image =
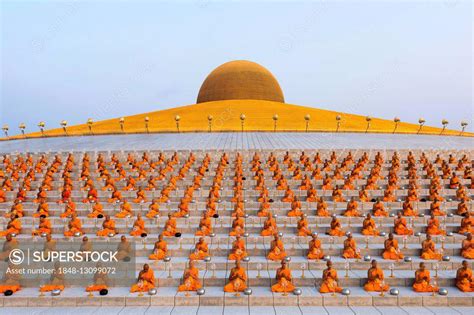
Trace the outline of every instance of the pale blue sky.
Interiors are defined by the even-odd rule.
[[[16,133],[19,122],[26,122],[29,131],[37,130],[36,124],[43,119],[49,127],[58,127],[60,120],[66,119],[72,124],[85,122],[88,116],[98,120],[194,103],[201,83],[212,69],[229,60],[246,59],[257,62],[268,68],[279,80],[288,103],[304,105],[391,119],[397,115],[404,121],[416,122],[420,116],[425,117],[429,125],[440,125],[441,119],[449,119],[451,128],[458,129],[461,120],[470,121],[469,131],[473,129],[472,1],[448,0],[424,2],[379,1],[261,2],[219,2],[198,0],[175,3],[128,1],[1,1],[1,87],[0,124],[9,123],[12,133]]]

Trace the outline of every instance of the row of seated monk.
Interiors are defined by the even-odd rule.
[[[397,240],[391,232],[388,237],[384,242],[384,247],[381,255],[383,259],[396,261],[404,258],[403,250],[400,247]],[[429,234],[425,239],[421,244],[421,250],[420,257],[425,260],[441,260],[443,255],[443,246],[439,250]],[[273,261],[278,261],[284,259],[287,255],[284,243],[278,234],[274,234],[266,258]],[[308,250],[305,256],[312,261],[325,258],[325,249],[323,249],[321,240],[315,232],[308,244]],[[342,257],[346,259],[361,259],[361,252],[352,234],[348,234],[343,243]],[[228,258],[230,260],[241,260],[248,256],[245,239],[242,238],[240,234],[236,234]],[[171,236],[164,233],[159,235],[158,239],[155,243],[152,251],[148,258],[151,260],[162,260],[169,255],[167,242],[164,236]],[[209,246],[204,237],[200,237],[194,248],[193,252],[188,257],[193,260],[201,260],[211,256]],[[462,241],[461,248],[461,256],[468,259],[474,259],[474,242],[472,238],[472,234],[468,233],[465,240]],[[7,260],[11,251],[18,248],[18,240],[10,234],[7,234],[0,257]],[[120,257],[129,257],[131,249],[129,241],[123,234],[117,250],[120,252]],[[55,250],[56,243],[51,234],[45,234],[46,240],[44,246],[44,250],[50,251]],[[80,249],[81,251],[90,250],[92,247],[92,243],[87,236],[84,236]]]
[[[231,269],[228,282],[224,287],[224,292],[243,292],[248,286],[248,278],[247,273],[239,260],[235,260],[235,267]],[[385,280],[384,272],[378,265],[376,260],[372,260],[371,266],[367,273],[367,281],[364,286],[364,290],[378,292],[389,291],[389,286]],[[415,279],[412,287],[415,292],[435,292],[439,290],[436,279],[431,278],[430,272],[425,265],[422,261],[415,273]],[[276,270],[275,284],[271,285],[271,291],[286,293],[294,291],[295,287],[290,269],[286,261],[282,259],[281,267]],[[178,286],[178,291],[195,291],[203,287],[199,275],[199,270],[191,258],[182,278],[182,284]],[[337,293],[342,291],[342,287],[339,286],[337,270],[332,267],[332,262],[327,260],[327,268],[323,271],[321,284],[318,290],[322,293]],[[143,269],[139,272],[136,283],[130,287],[130,292],[147,292],[152,289],[156,288],[156,281],[154,272],[148,264],[144,264]],[[461,267],[457,270],[455,284],[462,292],[474,292],[474,280],[472,270],[468,265],[467,261],[463,261]],[[63,291],[65,287],[65,277],[58,264],[55,264],[55,272],[48,283],[40,287],[41,292],[57,290]],[[0,292],[8,296],[21,289],[19,274],[7,273],[0,286]],[[87,292],[99,291],[101,295],[107,294],[109,288],[107,274],[99,270],[94,276],[94,283],[86,287]]]

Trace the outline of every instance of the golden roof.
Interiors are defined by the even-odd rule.
[[[278,82],[271,72],[259,64],[250,61],[242,60],[237,60],[225,63],[213,70],[207,77],[203,83],[198,94],[197,103],[200,103],[212,101],[229,100],[248,99],[274,101],[284,103],[284,98],[283,93]]]

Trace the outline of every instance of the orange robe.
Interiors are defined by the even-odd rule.
[[[435,243],[431,240],[426,240],[422,242],[422,249],[421,258],[427,260],[440,260],[442,257],[442,255],[436,251],[435,247]]]
[[[402,217],[403,218],[396,219],[394,225],[394,230],[395,234],[400,235],[411,235],[413,234],[413,230],[408,228],[407,225],[406,219]]]
[[[70,221],[68,224],[68,230],[64,232],[64,236],[71,237],[71,236],[75,236],[76,233],[80,233],[82,235],[83,233],[82,228],[82,224],[80,219],[79,218],[75,218],[75,219]]]
[[[142,219],[138,219],[134,222],[132,230],[130,233],[131,236],[140,236],[143,234],[147,234],[147,232],[145,228],[145,221]]]
[[[245,269],[242,267],[233,267],[230,273],[229,280],[229,281],[224,287],[224,292],[243,292],[247,287],[247,275]]]
[[[372,218],[366,218],[363,222],[363,227],[361,233],[364,235],[378,236],[379,235],[379,231],[376,228],[375,220]]]
[[[161,260],[165,258],[167,254],[167,244],[164,240],[162,241],[158,241],[156,245],[155,243],[155,247],[152,254],[149,255],[149,259],[152,260]]]
[[[464,292],[474,292],[474,280],[472,270],[469,268],[463,269],[465,268],[461,268],[457,270],[456,281],[456,285],[459,289],[460,290]]]
[[[331,221],[330,225],[330,229],[328,232],[329,235],[334,236],[342,236],[346,233],[341,229],[341,225],[340,222],[336,219],[335,221]]]
[[[5,231],[1,231],[0,233],[0,237],[3,237],[7,235],[8,234],[14,234],[19,235],[22,229],[21,222],[18,218],[16,218],[8,222],[7,228]]]
[[[428,223],[426,230],[426,234],[433,235],[444,235],[447,233],[441,229],[440,229],[439,225],[439,221],[436,217],[429,220]]]
[[[176,219],[173,217],[172,217],[168,219],[166,223],[162,234],[164,235],[162,236],[175,236],[175,235],[177,232],[176,226],[177,224]]]
[[[245,246],[245,241],[242,239],[238,239],[240,240],[235,240],[233,244],[232,250],[228,257],[228,260],[242,260],[245,256],[246,258],[247,254]]]
[[[110,221],[104,221],[101,230],[97,231],[96,235],[104,237],[109,235],[110,234],[116,234],[115,226],[115,222],[112,220],[108,220]]]
[[[417,270],[415,273],[415,280],[413,286],[414,291],[417,292],[436,292],[438,291],[438,287],[432,286],[430,283],[430,275],[429,270]]]
[[[470,259],[474,259],[474,240],[469,241],[469,240],[465,239],[467,240],[463,240],[462,244],[461,255],[465,258]]]
[[[364,285],[364,289],[367,291],[375,291],[379,292],[382,291],[386,291],[390,288],[389,287],[388,285],[382,285],[382,282],[384,278],[384,275],[382,269],[378,268],[371,267],[368,271],[368,280],[366,284]]]
[[[189,259],[194,260],[202,260],[206,257],[209,256],[209,251],[207,243],[204,242],[200,243],[198,242],[194,251],[194,252],[189,255]]]
[[[271,248],[267,256],[267,258],[274,261],[278,261],[281,260],[286,257],[286,251],[285,253],[283,242],[280,240],[276,240],[278,241],[273,240],[271,244]]]
[[[38,236],[44,233],[49,234],[51,234],[51,231],[52,227],[51,222],[47,219],[43,221],[45,222],[40,222],[39,225],[38,229],[34,230],[32,233],[32,235],[34,235]]]
[[[314,240],[311,240],[309,244],[309,250],[307,256],[308,259],[313,260],[317,259],[321,259],[324,257],[324,253],[321,247],[321,241],[318,239]]]
[[[183,284],[179,285],[178,290],[179,291],[195,291],[201,288],[203,286],[202,285],[199,279],[199,270],[195,267],[191,267],[193,268],[188,268],[184,273],[183,280]]]
[[[347,259],[355,258],[359,258],[361,257],[359,251],[358,251],[356,243],[354,239],[346,239],[344,242],[344,247],[342,256]]]
[[[384,244],[384,250],[381,256],[385,259],[392,260],[398,260],[403,258],[404,256],[399,249],[398,245],[398,241],[394,238],[393,240],[387,239]]]
[[[322,282],[320,289],[320,293],[325,293],[338,292],[338,293],[342,291],[342,287],[338,286],[337,278],[338,280],[337,271],[332,268],[328,268],[323,271],[323,275]]]
[[[273,285],[272,286],[271,288],[272,292],[292,292],[295,288],[295,287],[292,282],[291,270],[289,269],[284,269],[280,268],[277,270],[276,277],[277,283]]]
[[[130,291],[131,293],[138,292],[147,292],[151,289],[155,287],[155,278],[153,270],[150,267],[147,272],[141,271],[138,278],[138,282],[132,286]]]

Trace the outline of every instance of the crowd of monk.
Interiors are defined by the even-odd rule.
[[[223,153],[215,166],[211,184],[204,187],[210,191],[195,234],[199,238],[189,257],[189,263],[179,287],[179,291],[194,291],[202,287],[194,261],[202,260],[211,255],[205,237],[212,235],[223,188],[231,183],[233,194],[229,201],[233,204],[229,236],[235,237],[228,259],[236,262],[224,290],[228,292],[242,292],[247,286],[247,274],[240,261],[248,256],[243,237],[246,231],[246,192],[249,180],[253,180],[255,184],[251,189],[258,192],[257,200],[260,204],[257,216],[265,219],[259,235],[273,237],[266,259],[282,262],[271,290],[275,292],[291,292],[295,287],[286,260],[287,254],[271,204],[276,200],[290,205],[286,217],[297,217],[296,236],[311,236],[307,258],[316,260],[324,257],[322,243],[317,234],[312,231],[308,216],[332,217],[326,233],[332,237],[345,237],[341,256],[346,259],[360,259],[361,254],[351,229],[344,230],[340,217],[328,209],[328,202],[346,204],[342,217],[363,217],[361,233],[367,237],[380,235],[382,227],[375,219],[389,216],[388,203],[401,202],[381,255],[385,260],[399,260],[405,258],[395,236],[404,237],[414,235],[415,229],[412,219],[419,215],[418,202],[429,202],[429,218],[423,231],[427,235],[421,244],[420,257],[425,260],[440,260],[442,256],[431,236],[447,235],[446,221],[440,222],[439,216],[446,218],[447,213],[445,189],[454,190],[452,198],[458,205],[453,213],[463,217],[455,232],[466,236],[461,245],[461,257],[474,260],[474,243],[472,236],[474,220],[470,213],[471,202],[469,189],[474,189],[474,177],[472,173],[472,161],[465,155],[457,159],[451,155],[445,159],[438,155],[432,160],[423,152],[418,158],[410,151],[404,160],[396,153],[386,162],[379,152],[371,160],[366,151],[356,161],[351,152],[339,159],[334,152],[324,160],[317,152],[312,158],[303,151],[296,160],[287,152],[281,160],[272,152],[264,160],[256,152],[247,164],[240,152],[232,159],[227,153]],[[86,152],[78,164],[74,155],[57,155],[52,159],[48,156],[17,155],[14,160],[9,156],[4,156],[0,164],[0,204],[8,204],[11,210],[4,212],[9,221],[0,235],[6,239],[2,255],[7,255],[15,245],[17,235],[23,234],[22,221],[26,216],[24,205],[34,204],[36,211],[30,216],[38,219],[38,225],[32,230],[32,237],[43,236],[47,242],[54,242],[51,203],[56,203],[65,209],[58,217],[68,221],[62,234],[67,238],[82,236],[86,234],[75,203],[90,205],[87,217],[103,220],[95,235],[104,238],[122,234],[117,227],[116,220],[134,218],[133,225],[127,233],[133,237],[147,237],[150,233],[147,224],[166,213],[167,219],[149,257],[150,260],[163,260],[168,254],[167,237],[180,237],[177,218],[190,217],[190,204],[194,203],[195,192],[203,187],[203,179],[209,179],[208,173],[213,165],[209,153],[198,163],[193,152],[184,159],[175,153],[167,157],[161,152],[155,157],[146,152],[139,158],[130,152],[124,160],[114,152],[109,158],[99,153],[94,162]],[[364,288],[369,291],[384,291],[388,289],[383,272],[373,260]],[[415,274],[413,289],[418,292],[429,292],[438,290],[430,279],[429,273],[422,262]],[[155,277],[149,265],[145,263],[131,292],[143,292],[155,287]],[[340,292],[336,271],[329,260],[323,275],[321,292]],[[460,290],[472,292],[473,287],[472,271],[466,261],[456,274],[456,285]],[[185,189],[176,209],[162,213],[161,206],[170,202],[179,188]],[[100,291],[107,288],[105,275],[97,274],[87,291]],[[64,288],[64,276],[59,274],[40,290],[47,291]],[[121,256],[126,257],[127,239],[122,235],[120,246]],[[361,207],[361,203],[371,203],[372,209],[368,212]],[[315,209],[303,208],[302,202],[316,204]],[[103,209],[106,204],[118,209],[113,213]],[[142,215],[137,209],[137,204],[149,210]],[[20,288],[7,284],[7,290],[15,292]],[[55,190],[60,193],[60,198],[52,197]],[[85,196],[79,198],[75,194],[78,190]],[[374,194],[378,190],[384,191],[382,196]],[[11,284],[18,279],[4,279]],[[191,185],[184,184],[185,179],[191,180]],[[301,196],[300,191],[306,191],[306,197]],[[354,196],[348,191],[356,191],[358,196]]]

